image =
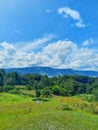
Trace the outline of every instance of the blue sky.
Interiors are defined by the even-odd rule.
[[[24,67],[36,65],[39,66],[46,66],[60,68],[69,68],[83,70],[98,70],[98,12],[98,0],[91,1],[93,0],[77,0],[79,1],[71,0],[61,0],[63,1],[55,0],[31,0],[27,1],[23,0],[0,0],[0,67],[3,68]]]

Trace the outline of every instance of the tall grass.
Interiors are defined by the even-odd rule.
[[[98,128],[98,115],[96,114],[92,114],[92,104],[87,101],[74,97],[55,97],[50,99],[50,100],[43,102],[45,101],[38,101],[40,102],[33,101],[31,97],[24,96],[11,94],[3,93],[1,93],[0,96],[0,130],[97,130]],[[68,110],[67,108],[66,110],[66,106],[73,109]],[[98,104],[93,104],[94,105],[97,107]],[[64,108],[65,106],[65,110]]]

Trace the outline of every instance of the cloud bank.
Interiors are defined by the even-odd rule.
[[[24,44],[20,46],[16,46],[13,44],[5,42],[1,43],[0,44],[0,68],[9,68],[26,67],[35,65],[40,66],[44,66],[60,68],[69,68],[83,70],[97,70],[98,72],[98,55],[94,49],[90,49],[85,46],[86,44],[86,43],[80,47],[75,43],[69,40],[59,40],[52,43],[49,40],[51,39],[48,37],[44,37],[28,44]],[[43,45],[41,50],[37,51],[34,50],[38,48],[39,48],[40,45]],[[49,43],[47,44],[43,44],[47,42]]]

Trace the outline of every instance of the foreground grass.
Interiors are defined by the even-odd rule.
[[[94,114],[92,114],[95,106],[97,107],[97,104],[94,104],[94,105],[88,102],[78,98],[70,97],[55,97],[46,102],[37,102],[33,101],[31,97],[20,96],[11,94],[3,93],[1,93],[0,96],[0,130],[97,130],[98,128],[98,115]]]

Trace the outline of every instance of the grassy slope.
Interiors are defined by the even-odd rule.
[[[55,97],[46,102],[36,102],[32,101],[32,98],[28,97],[23,97],[16,95],[4,93],[3,93],[1,94],[0,95],[0,130],[97,130],[98,128],[98,115],[92,114],[90,113],[92,108],[92,105],[86,101],[81,100],[81,99],[70,97],[68,98],[67,96],[66,98],[62,97]],[[74,110],[63,110],[64,104],[66,107],[66,104]]]

